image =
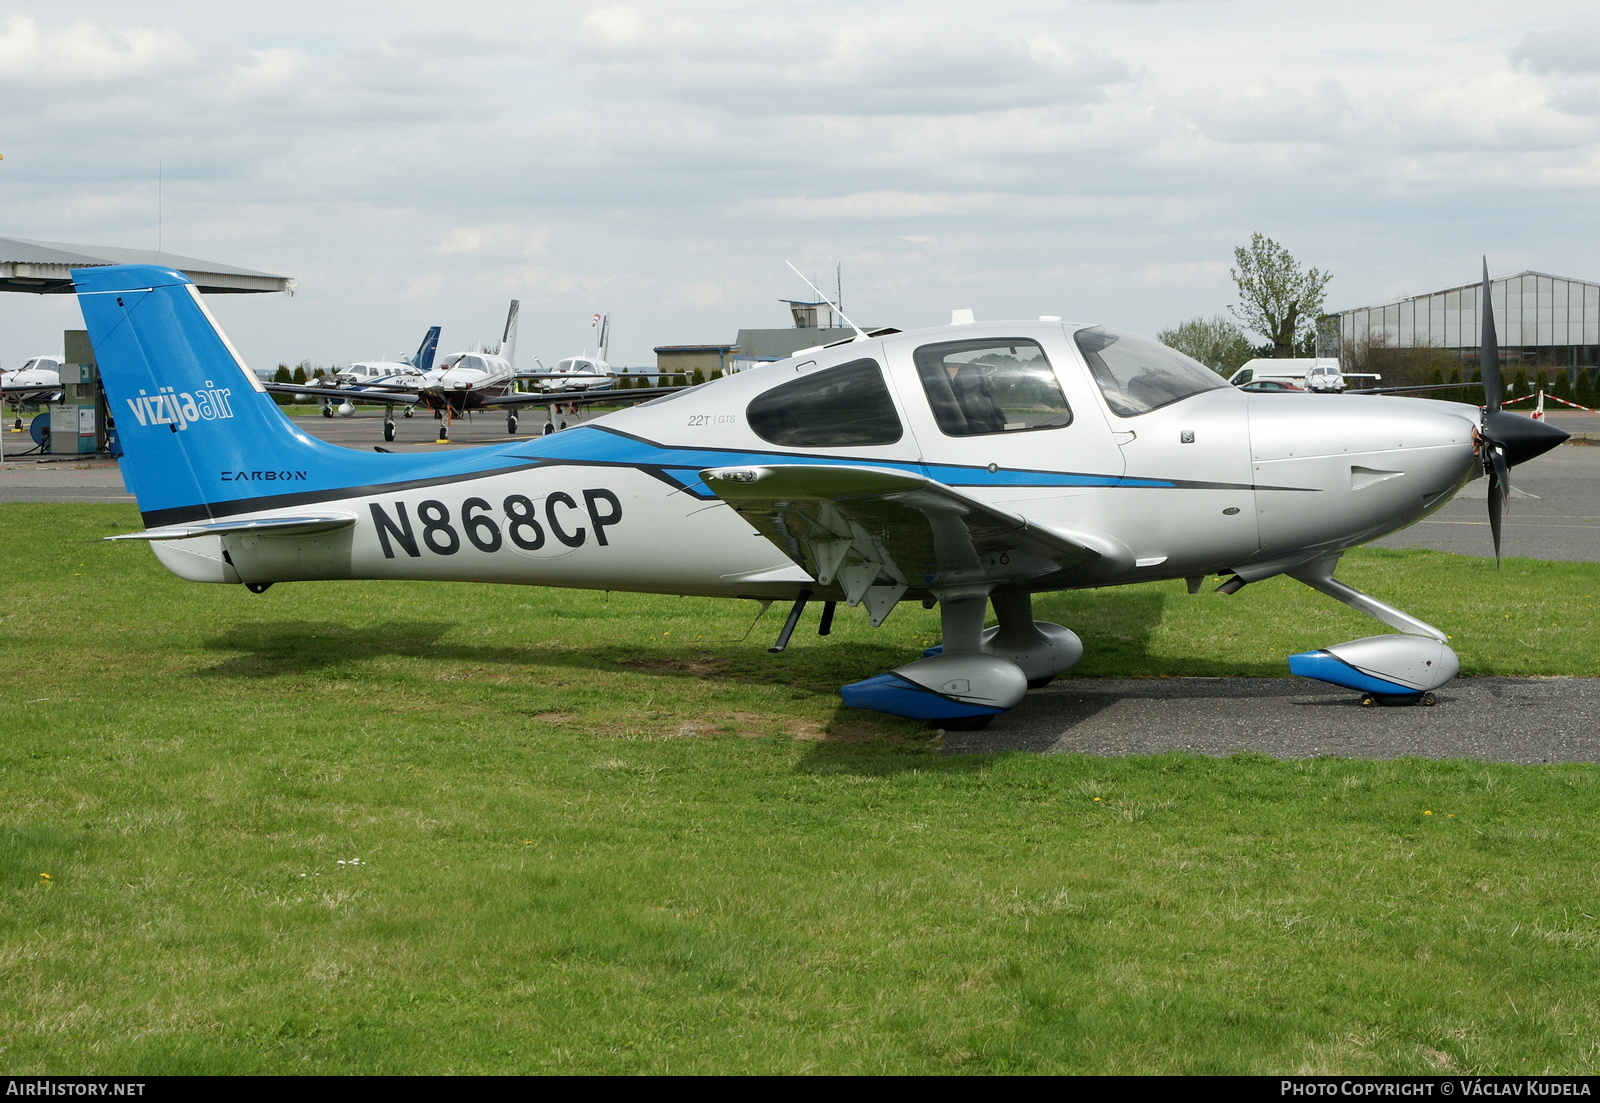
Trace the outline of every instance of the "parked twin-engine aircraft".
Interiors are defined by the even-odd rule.
[[[383,390],[398,390],[413,394],[421,388],[424,379],[432,370],[441,330],[441,326],[431,326],[413,355],[401,361],[365,361],[355,362],[335,372],[334,377],[340,388],[354,391]],[[344,416],[350,415],[341,410]]]
[[[586,350],[581,354],[559,360],[552,371],[523,376],[535,380],[535,389],[544,392],[583,390],[608,390],[615,387],[617,376],[608,363],[609,339],[609,315],[595,314],[590,326],[597,329],[597,354],[591,357]]]
[[[32,356],[19,368],[7,371],[0,371],[0,391],[8,402],[34,402],[61,390],[61,368],[65,358],[62,354]]]
[[[567,426],[560,408],[620,400],[598,395],[615,387],[616,375],[604,360],[609,335],[608,317],[596,314],[601,354],[596,358],[581,356],[560,361],[553,372],[520,372],[513,366],[521,304],[512,299],[501,342],[489,348],[450,354],[432,366],[440,328],[434,326],[409,364],[420,370],[407,370],[404,365],[355,365],[338,375],[338,388],[268,383],[268,391],[323,397],[325,416],[353,416],[355,409],[350,391],[360,391],[359,401],[385,405],[383,440],[395,441],[394,406],[404,406],[408,419],[415,404],[431,410],[442,421],[438,441],[447,443],[451,419],[482,411],[501,410],[507,415],[507,434],[517,434],[520,411],[529,406],[546,405],[551,410],[545,433]],[[630,403],[662,394],[674,387],[645,391],[638,388],[624,398]],[[365,367],[370,376],[387,367],[396,369],[381,377],[361,379],[353,369]],[[531,381],[532,391],[519,390],[520,381]]]
[[[1565,433],[1498,408],[1498,359],[1485,297],[1484,372],[1489,410],[1417,398],[1245,394],[1191,359],[1141,336],[1054,319],[971,324],[855,338],[528,441],[427,455],[362,453],[313,440],[284,417],[220,331],[188,278],[168,268],[128,265],[74,271],[78,295],[124,444],[123,473],[149,528],[114,539],[143,540],[181,578],[264,589],[280,581],[359,578],[472,580],[795,602],[780,647],[809,599],[862,606],[877,626],[905,599],[940,606],[943,649],[842,689],[847,704],[953,727],[979,727],[1079,660],[1083,645],[1069,628],[1033,620],[1033,593],[1180,578],[1197,590],[1207,575],[1227,575],[1223,593],[1283,573],[1400,630],[1292,657],[1290,670],[1352,688],[1383,703],[1419,702],[1457,672],[1443,632],[1334,579],[1344,550],[1409,524],[1442,505],[1476,472],[1487,471],[1496,544],[1509,467],[1558,445]]]
[[[319,397],[323,399],[322,413],[324,417],[351,417],[356,412],[352,399],[385,406],[384,440],[395,440],[394,411],[396,406],[403,406],[403,417],[410,418],[413,414],[412,408],[418,400],[427,375],[432,369],[441,327],[433,325],[427,332],[415,353],[404,361],[378,361],[356,362],[333,373],[334,386],[324,386],[270,382],[263,385],[268,392],[292,395],[296,398]]]

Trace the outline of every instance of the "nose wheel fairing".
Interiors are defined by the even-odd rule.
[[[1453,651],[1442,641],[1411,635],[1393,635],[1366,638],[1290,656],[1289,665],[1292,674],[1319,680],[1370,695],[1380,703],[1414,704],[1455,677],[1460,664]]]
[[[1331,555],[1287,572],[1293,578],[1400,631],[1398,635],[1373,636],[1289,656],[1290,673],[1358,691],[1369,701],[1381,704],[1432,703],[1432,691],[1453,679],[1459,671],[1459,660],[1437,628],[1333,578],[1339,555]]]

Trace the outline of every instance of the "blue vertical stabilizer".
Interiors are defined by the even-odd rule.
[[[121,472],[148,525],[170,524],[331,499],[341,488],[356,493],[370,486],[464,474],[518,463],[496,449],[477,449],[435,456],[362,453],[315,440],[283,414],[219,328],[191,281],[178,271],[160,266],[130,265],[73,270],[74,283],[123,453]]]
[[[434,326],[429,329],[414,355],[410,359],[410,363],[424,373],[431,371],[435,360],[441,330],[441,326]]]

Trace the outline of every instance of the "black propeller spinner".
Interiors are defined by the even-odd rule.
[[[1503,392],[1499,362],[1499,350],[1490,294],[1491,284],[1486,261],[1484,257],[1482,292],[1481,376],[1485,392],[1485,406],[1477,436],[1477,447],[1488,481],[1488,510],[1497,568],[1501,558],[1502,515],[1510,494],[1509,468],[1542,454],[1568,439],[1569,434],[1547,423],[1500,409]]]

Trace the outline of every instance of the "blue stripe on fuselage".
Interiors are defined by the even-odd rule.
[[[991,473],[986,467],[889,461],[873,457],[842,457],[797,453],[665,446],[603,426],[581,426],[516,447],[516,458],[549,462],[600,464],[656,469],[701,498],[716,497],[700,480],[699,471],[730,466],[772,464],[832,466],[869,466],[920,475],[951,486],[1004,487],[1101,487],[1174,488],[1178,481],[1065,472],[1002,469]]]

